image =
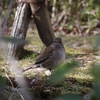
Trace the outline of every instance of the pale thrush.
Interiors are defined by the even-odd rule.
[[[35,63],[33,66],[26,69],[24,71],[34,68],[38,68],[41,67],[51,70],[60,65],[65,59],[66,54],[65,49],[62,42],[61,38],[55,38],[53,42],[49,47],[45,48],[45,50],[40,54]]]

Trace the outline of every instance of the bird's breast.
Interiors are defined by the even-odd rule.
[[[63,50],[58,50],[54,52],[54,58],[56,59],[56,63],[58,63],[58,64],[63,62],[65,59],[65,50],[61,49]]]

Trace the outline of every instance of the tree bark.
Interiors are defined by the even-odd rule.
[[[53,30],[51,25],[50,18],[47,8],[45,4],[42,4],[40,8],[36,13],[34,16],[34,18],[37,28],[39,35],[43,43],[47,46],[51,45],[55,37]]]
[[[25,3],[22,3],[18,5],[14,20],[14,21],[11,34],[10,37],[12,38],[25,39],[26,38],[26,34],[27,30],[31,15],[31,11],[29,5]],[[14,57],[18,56],[18,53],[22,53],[21,52],[23,49],[24,44],[20,44],[22,45],[14,43],[9,43],[8,48],[8,58],[10,56],[14,56]]]
[[[40,8],[36,13],[35,15],[34,13],[34,19],[37,27],[38,33],[42,41],[45,45],[46,46],[47,46],[51,45],[55,37],[51,24],[50,19],[50,17],[46,6],[45,3],[43,3]],[[26,34],[29,22],[31,15],[31,11],[29,5],[26,3],[20,3],[17,8],[17,11],[16,12],[14,21],[12,31],[10,37],[13,38],[24,39],[26,38]],[[9,43],[8,48],[8,57],[11,56],[17,57],[20,56],[24,49],[23,50],[24,44],[20,45],[16,43]],[[33,10],[37,8],[35,7],[39,7],[40,5],[39,6],[36,2],[36,4],[33,4],[33,8],[34,8]]]

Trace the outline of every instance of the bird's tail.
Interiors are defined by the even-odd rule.
[[[36,65],[34,64],[29,67],[23,70],[23,72],[27,71],[31,69],[37,68],[39,65]]]

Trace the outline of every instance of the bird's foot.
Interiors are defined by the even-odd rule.
[[[46,70],[48,71],[45,71],[45,75],[50,76],[51,75],[51,71],[50,70]]]

